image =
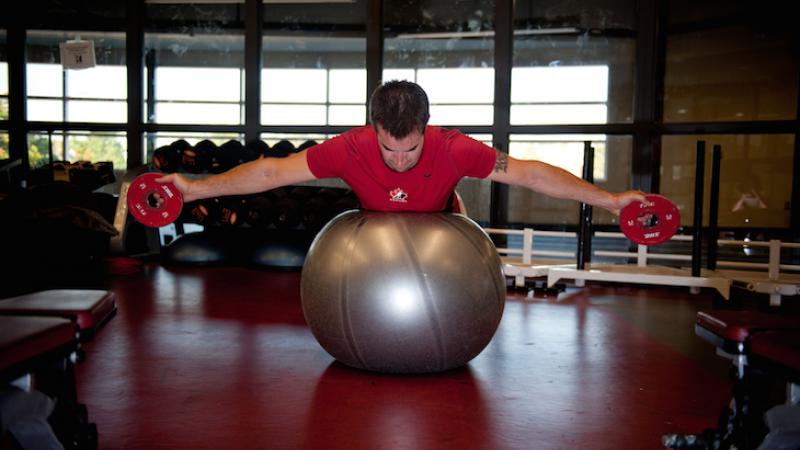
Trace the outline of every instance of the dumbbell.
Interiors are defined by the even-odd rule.
[[[297,147],[296,152],[300,152],[305,150],[318,144],[317,143],[317,142],[313,140],[306,140],[306,141],[301,144],[301,145]]]
[[[286,157],[290,154],[296,151],[294,144],[287,140],[280,140],[270,148],[265,154],[266,156],[271,157],[277,157],[281,158]]]
[[[244,219],[246,223],[255,228],[265,228],[272,224],[275,216],[275,212],[273,202],[267,195],[262,194],[258,194],[246,199],[245,206]]]
[[[181,166],[186,172],[196,174],[203,173],[209,169],[212,154],[216,149],[216,145],[209,140],[202,140],[193,146],[195,147],[185,148],[181,151]]]

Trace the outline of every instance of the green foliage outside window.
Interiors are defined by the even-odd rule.
[[[10,157],[9,153],[9,149],[8,134],[6,133],[0,133],[0,160],[4,159],[8,159]]]

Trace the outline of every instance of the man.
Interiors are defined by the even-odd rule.
[[[340,177],[356,192],[364,210],[433,212],[444,211],[458,181],[464,177],[487,178],[492,181],[521,186],[550,196],[578,201],[604,208],[615,213],[631,202],[644,200],[644,193],[637,191],[611,193],[595,186],[561,169],[542,162],[518,160],[453,130],[427,125],[429,117],[429,102],[424,90],[417,84],[405,81],[391,81],[377,88],[370,99],[370,126],[359,127],[287,158],[264,158],[238,166],[224,173],[192,181],[177,173],[159,178],[160,182],[173,182],[182,193],[186,202],[203,198],[254,193],[320,178]]]

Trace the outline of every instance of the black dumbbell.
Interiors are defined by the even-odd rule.
[[[275,216],[275,212],[272,200],[266,195],[262,194],[258,194],[246,199],[245,206],[244,219],[246,223],[255,228],[265,228],[272,224]]]
[[[286,157],[290,154],[296,151],[294,144],[287,140],[280,140],[271,147],[265,154],[266,156],[271,157],[277,157],[281,158]]]
[[[317,143],[317,142],[313,140],[306,140],[306,141],[301,144],[301,145],[297,147],[296,152],[300,152],[305,150],[318,144]]]

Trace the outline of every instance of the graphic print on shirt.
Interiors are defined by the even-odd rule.
[[[390,201],[395,202],[403,203],[407,203],[408,194],[399,187],[394,189],[389,192],[390,197]]]

